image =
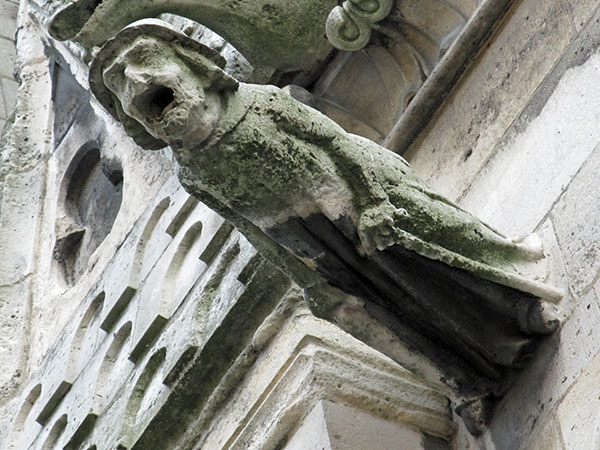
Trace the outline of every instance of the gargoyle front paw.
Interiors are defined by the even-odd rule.
[[[397,225],[398,221],[407,216],[407,212],[403,209],[397,208],[391,204],[383,204],[368,209],[363,212],[360,218],[358,231],[361,242],[367,254],[371,254],[376,250],[382,250],[395,244],[398,243],[398,230],[400,229]]]

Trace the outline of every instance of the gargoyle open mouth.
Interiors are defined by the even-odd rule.
[[[171,109],[175,106],[175,97],[173,89],[162,85],[155,85],[138,95],[133,99],[133,103],[137,110],[153,121],[161,120],[167,111]]]

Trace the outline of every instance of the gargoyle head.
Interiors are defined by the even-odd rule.
[[[223,71],[225,60],[216,52],[179,32],[164,22],[156,20],[143,20],[126,27],[105,45],[96,56],[90,68],[90,87],[97,99],[124,127],[137,144],[147,149],[158,149],[174,142],[187,142],[200,143],[210,135],[219,118],[225,93],[237,89],[238,83]]]

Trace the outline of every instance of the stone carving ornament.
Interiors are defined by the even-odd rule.
[[[223,72],[224,60],[215,52],[157,21],[144,20],[123,29],[100,50],[90,69],[90,87],[99,101],[143,148],[158,149],[170,144],[179,165],[179,178],[187,191],[219,212],[241,230],[263,255],[280,267],[303,288],[312,312],[332,322],[409,368],[435,382],[445,381],[464,404],[458,408],[475,434],[486,417],[485,402],[504,391],[506,374],[528,361],[541,335],[549,334],[557,328],[552,305],[541,300],[557,301],[561,293],[531,278],[543,263],[541,244],[533,236],[523,242],[510,241],[450,201],[438,195],[417,178],[403,158],[362,137],[346,133],[339,125],[275,87],[240,83]],[[433,372],[423,361],[435,362]]]
[[[356,51],[365,47],[368,43],[371,37],[371,32],[377,22],[381,21],[389,15],[392,9],[394,0],[345,0],[342,5],[336,7],[329,13],[326,24],[326,30],[329,41],[338,49],[349,51]]]

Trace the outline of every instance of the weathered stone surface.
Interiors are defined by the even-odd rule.
[[[46,130],[51,116],[67,129],[72,124],[57,111],[47,115],[50,96],[49,89],[30,88],[38,79],[44,84],[45,68],[23,73],[24,93],[35,100],[31,108],[21,106],[23,114],[16,119],[32,129],[19,131],[17,149],[23,151],[9,169],[30,168],[48,163],[46,172],[32,177],[46,180],[41,216],[35,218],[42,232],[35,250],[37,269],[27,278],[1,290],[3,318],[7,333],[2,335],[2,355],[13,356],[7,346],[24,347],[29,358],[28,370],[35,370],[44,356],[50,361],[41,366],[39,374],[23,371],[22,379],[28,379],[26,389],[8,402],[1,400],[0,429],[20,433],[25,440],[19,443],[10,436],[11,450],[28,449],[31,436],[38,436],[37,447],[56,440],[56,447],[92,449],[119,442],[121,425],[145,427],[167,396],[172,386],[177,386],[195,352],[171,344],[188,342],[189,324],[209,311],[208,321],[223,317],[219,308],[229,304],[228,289],[243,290],[257,272],[256,258],[242,269],[234,264],[228,266],[234,273],[223,278],[225,284],[213,291],[219,277],[212,277],[223,260],[222,248],[235,233],[225,231],[202,253],[200,262],[191,257],[177,258],[178,248],[198,248],[197,240],[190,246],[180,245],[195,218],[195,204],[188,204],[186,194],[176,188],[176,179],[172,178],[172,158],[165,150],[146,158],[110,119],[103,133],[112,137],[104,142],[102,150],[114,157],[125,157],[125,173],[129,174],[123,204],[110,236],[90,260],[89,273],[83,275],[76,288],[64,290],[50,265],[59,186],[65,169],[85,137],[98,136],[99,127],[93,122],[106,120],[99,108],[97,117],[78,130],[81,137],[67,136],[64,145],[53,148]],[[524,103],[528,104],[505,133],[493,131],[487,143],[495,147],[483,164],[490,167],[480,173],[466,199],[475,199],[484,211],[486,194],[496,191],[494,203],[499,209],[492,212],[494,225],[505,223],[508,229],[530,231],[545,219],[538,231],[552,264],[548,282],[556,286],[567,286],[575,296],[567,299],[561,314],[573,314],[562,330],[562,337],[553,339],[542,348],[541,357],[517,382],[515,391],[500,406],[491,431],[478,439],[469,438],[463,425],[459,427],[456,448],[511,450],[562,450],[555,411],[559,408],[568,448],[597,448],[600,442],[593,439],[596,414],[592,408],[585,416],[587,402],[594,406],[593,375],[583,370],[598,351],[599,345],[597,330],[600,319],[594,291],[598,293],[598,266],[593,258],[588,265],[581,263],[582,248],[595,251],[596,220],[589,211],[595,211],[593,166],[587,167],[594,154],[584,163],[578,147],[566,145],[572,152],[555,152],[554,170],[548,170],[533,191],[532,200],[519,202],[507,195],[506,202],[499,201],[501,191],[510,192],[513,187],[496,179],[504,151],[531,168],[518,172],[521,166],[513,166],[520,175],[514,183],[523,186],[536,173],[530,164],[536,158],[524,157],[525,147],[510,150],[518,137],[528,132],[558,92],[569,92],[562,79],[568,67],[575,67],[566,76],[582,70],[600,42],[599,34],[590,32],[597,18],[587,19],[598,6],[595,0],[557,0],[554,20],[560,24],[551,40],[544,33],[537,33],[538,45],[532,40],[533,61],[525,53],[506,83],[516,79],[523,89],[512,89],[508,95],[496,84],[489,101],[498,99],[500,106],[518,110]],[[444,410],[444,398],[415,381],[403,383],[404,375],[384,368],[376,359],[365,359],[343,351],[349,341],[330,325],[324,323],[332,333],[306,333],[309,321],[297,321],[297,334],[271,321],[268,325],[284,334],[262,331],[213,393],[195,425],[189,427],[187,447],[199,446],[194,437],[202,434],[207,450],[231,443],[233,448],[269,441],[276,449],[295,430],[299,422],[324,395],[335,404],[351,407],[403,426],[428,427],[447,437],[455,434]],[[85,87],[86,70],[75,47],[50,41],[42,53],[33,51],[32,41],[45,39],[35,29],[25,24],[21,36],[21,67],[56,57],[56,48],[68,61],[64,67]],[[166,290],[178,305],[179,295],[175,285],[185,290],[203,263],[210,267],[201,274],[197,291],[192,288],[169,324],[143,342],[148,326],[160,315],[154,314],[164,277],[171,280]],[[530,17],[519,26],[506,26],[489,41],[515,42],[534,34],[531,28],[543,29],[543,21],[534,18],[537,6],[542,16],[548,13],[548,3],[515,2],[510,25],[523,7]],[[75,366],[81,373],[43,426],[34,421],[43,410],[52,406],[51,400],[69,378],[61,376],[60,365],[80,353]],[[442,162],[437,170],[430,166],[429,179],[440,177],[442,185],[452,179],[469,180],[478,169],[475,163],[465,178],[462,165],[444,166]],[[26,329],[32,329],[31,342],[19,336],[21,323],[13,323],[8,315],[19,314],[23,299],[32,299],[35,314],[27,314]],[[557,47],[570,39],[562,33],[569,31],[559,5],[565,5],[575,34],[586,21],[582,34],[556,63]],[[99,316],[91,321],[87,332],[82,331],[87,305],[98,291],[92,289],[105,290],[104,304]],[[24,199],[32,196],[25,181],[9,184],[3,212],[21,204],[7,201],[15,197],[14,189],[21,191]],[[547,134],[537,133],[540,139],[552,146],[556,137],[554,125],[568,119],[554,113],[555,122],[546,121]],[[541,212],[555,196],[558,184],[565,186],[559,205],[553,205],[552,217],[539,219]],[[130,336],[120,348],[115,335],[125,336],[130,321],[132,333],[138,313],[143,319],[134,343]],[[43,15],[45,0],[36,1],[33,9],[23,11],[25,20]],[[28,398],[34,399],[38,381],[46,382],[37,401],[33,400],[30,420],[18,411],[27,411]],[[403,8],[424,8],[436,2],[404,0],[395,4]],[[461,113],[440,125],[460,128],[462,119],[469,121],[473,117]],[[499,64],[500,73],[507,55],[496,51],[497,61],[483,58],[474,64]],[[53,156],[44,156],[39,163],[29,152],[32,148],[54,150]],[[573,101],[594,115],[595,105],[564,96],[564,106]],[[586,116],[581,117],[575,142],[585,142]],[[1,355],[1,388],[19,386],[5,383],[5,361],[12,361]],[[140,307],[147,297],[153,302],[148,321]],[[25,420],[24,429],[12,428],[14,422],[2,419],[16,416]],[[464,9],[476,8],[476,1],[451,1]],[[114,366],[108,363],[111,348],[120,349]],[[142,349],[135,364],[127,359],[137,347]],[[199,376],[196,383],[201,386],[213,381],[210,376]],[[117,400],[105,411],[100,397]],[[554,68],[541,84],[536,84],[546,70],[554,64]],[[388,121],[394,105],[389,104],[382,115]],[[565,269],[555,231],[569,266]],[[195,299],[202,289],[209,289],[213,294]],[[250,247],[241,246],[238,257],[244,258]],[[129,396],[134,387],[147,395]],[[0,449],[5,447],[6,437],[0,432]],[[332,341],[341,344],[339,349],[323,343]],[[218,303],[212,308],[205,300],[209,297]],[[21,250],[26,254],[33,248],[26,244]],[[7,169],[4,164],[0,169],[0,180]],[[580,205],[580,209],[566,204],[566,200]],[[18,238],[29,238],[19,228]],[[74,352],[76,341],[84,351]],[[95,419],[94,408],[104,411]],[[5,268],[15,261],[6,257]],[[595,92],[593,83],[588,84],[589,93]],[[171,266],[174,277],[165,277]],[[359,70],[364,59],[356,57]],[[67,338],[61,337],[61,328],[65,330]],[[541,160],[542,169],[550,163]],[[475,79],[466,74],[467,83]],[[474,89],[469,93],[475,97],[478,91]],[[96,379],[103,380],[96,389]],[[335,92],[343,97],[344,89]],[[408,402],[407,395],[417,400]],[[554,105],[559,113],[562,105]],[[389,336],[380,334],[382,341]],[[23,244],[17,239],[14,246]],[[60,366],[49,371],[51,365]],[[30,269],[30,263],[21,266]]]
[[[321,399],[359,409],[365,413],[401,427],[405,426],[447,439],[451,434],[448,404],[445,398],[391,361],[342,332],[332,324],[316,319],[302,306],[288,311],[275,311],[274,318],[279,314],[282,318],[270,321],[256,337],[258,346],[278,326],[282,327],[273,341],[269,343],[246,378],[234,386],[237,393],[218,406],[230,411],[230,415],[215,417],[215,423],[210,429],[203,418],[196,422],[195,432],[190,432],[188,442],[199,442],[194,436],[203,436],[200,441],[205,449],[220,448],[227,442],[235,448],[270,448],[279,446],[289,438],[302,420]],[[223,402],[222,397],[216,397],[212,403]],[[364,383],[370,387],[366,391],[361,387]],[[244,425],[243,431],[239,432],[241,420]],[[283,322],[278,322],[284,317],[290,317]]]
[[[15,56],[15,45],[13,40],[8,38],[0,37],[0,61],[3,61],[0,65],[0,77],[3,78],[12,79],[13,75]]]
[[[17,82],[11,79],[2,78],[0,82],[2,90],[5,113],[4,117],[8,118],[13,111],[16,103],[16,98],[18,86]]]
[[[463,75],[462,80],[451,93],[436,117],[413,146],[407,157],[416,172],[435,189],[452,199],[458,198],[466,189],[495,149],[497,142],[526,105],[534,92],[561,56],[572,38],[574,33],[566,6],[562,0],[524,0],[508,19],[497,36],[484,51],[475,65]]]
[[[558,408],[557,415],[565,445],[565,450],[577,450],[587,448],[596,448],[600,441],[600,413],[600,398],[598,386],[598,377],[600,373],[600,352],[591,361],[577,381],[573,386]]]
[[[495,421],[490,428],[489,435],[497,450],[511,450],[518,447],[520,442],[527,442],[539,423],[544,423],[549,413],[555,409],[569,389],[578,379],[591,359],[600,349],[600,335],[597,330],[600,322],[600,311],[596,297],[593,292],[577,302],[575,309],[561,330],[560,335],[555,335],[542,345],[538,357],[521,377],[516,382],[515,386],[499,404],[496,412]],[[565,299],[565,303],[569,305],[569,299]]]
[[[72,1],[65,6],[55,1],[61,8],[51,21],[49,28],[56,38],[65,39],[73,38],[88,48],[102,44],[123,27],[137,20],[165,13],[173,13],[190,18],[218,33],[232,44],[255,66],[283,72],[302,69],[310,70],[331,52],[332,47],[325,37],[325,22],[329,12],[337,5],[334,0],[321,1],[307,0],[287,2],[276,6],[266,0],[238,3],[225,0],[201,0],[191,3],[187,1],[138,2],[134,4],[117,0],[103,2],[102,7],[90,7],[86,1]]]
[[[558,86],[537,118],[521,133],[489,162],[460,204],[474,212],[485,221],[513,236],[526,235],[536,228],[549,211],[588,157],[600,142],[600,133],[594,125],[600,118],[600,89],[595,82],[600,75],[600,54],[595,54],[583,65],[571,69],[565,73]],[[581,210],[581,203],[576,207]]]
[[[8,39],[13,41],[16,28],[16,21],[18,8],[18,4],[15,2],[5,0],[0,3],[0,36]]]
[[[589,20],[594,16],[598,8],[598,6],[595,2],[587,0],[566,0],[570,6],[570,12],[573,22],[574,26],[578,32],[584,28]]]
[[[449,449],[448,444],[442,440],[437,448],[431,442],[428,446],[427,441],[434,440],[414,431],[366,414],[361,411],[327,401],[320,401],[312,410],[285,446],[283,450],[305,450],[318,448],[325,450],[362,450],[368,448],[376,448],[382,450],[396,450],[400,442],[403,447],[418,450],[438,450]]]
[[[590,289],[595,281],[600,268],[600,197],[588,187],[595,182],[600,165],[600,144],[567,186],[564,186],[565,192],[550,213],[557,232],[558,241],[561,246],[566,264],[570,287],[576,295],[580,295]],[[584,134],[589,134],[594,127],[589,122],[589,131]],[[600,55],[596,59],[600,64]]]
[[[526,450],[564,450],[563,441],[558,421],[553,415],[547,419],[546,424],[538,434],[533,437],[533,444]],[[582,449],[586,447],[578,447]]]

